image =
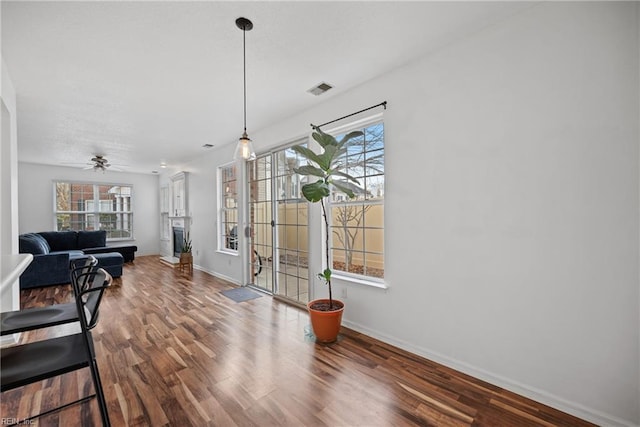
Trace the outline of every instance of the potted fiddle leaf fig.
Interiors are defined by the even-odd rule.
[[[321,146],[321,151],[317,153],[306,147],[299,145],[291,148],[298,153],[309,163],[293,170],[297,173],[309,177],[309,182],[302,186],[302,194],[307,201],[321,204],[324,223],[325,260],[325,270],[316,276],[327,284],[329,298],[310,301],[307,305],[314,333],[318,342],[334,342],[337,338],[340,328],[344,303],[333,298],[331,284],[332,276],[329,239],[330,227],[327,209],[327,200],[332,191],[343,193],[350,198],[354,198],[354,192],[349,186],[349,181],[358,185],[358,180],[344,172],[345,165],[341,164],[340,159],[347,153],[348,141],[364,134],[358,130],[347,134],[339,141],[332,135],[325,133],[320,129],[314,126],[313,138]]]

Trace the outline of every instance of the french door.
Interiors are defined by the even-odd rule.
[[[300,178],[294,171],[301,161],[299,155],[289,148],[260,155],[257,159],[248,163],[249,205],[249,218],[251,229],[249,241],[249,268],[252,285],[273,294],[299,304],[306,304],[309,299],[308,244],[308,204],[300,192],[301,183]]]
[[[270,293],[274,293],[273,268],[274,251],[272,226],[274,226],[272,201],[272,154],[265,154],[248,163],[249,205],[249,219],[250,223],[249,250],[249,272],[250,284]]]

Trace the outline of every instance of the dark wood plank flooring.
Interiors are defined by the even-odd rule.
[[[219,293],[232,285],[200,271],[187,275],[162,264],[157,256],[137,257],[134,264],[126,264],[123,278],[116,279],[104,298],[98,326],[94,332],[97,356],[113,426],[453,426],[587,426],[592,424],[345,328],[339,342],[332,345],[321,345],[310,342],[305,336],[308,319],[306,312],[266,296],[237,304]],[[80,371],[2,394],[1,417],[19,419],[90,393],[92,389],[88,371]],[[87,426],[100,424],[96,399],[39,419],[38,426]],[[22,308],[70,301],[70,286],[57,286],[21,292]],[[67,334],[78,329],[76,324],[23,334],[22,342]]]

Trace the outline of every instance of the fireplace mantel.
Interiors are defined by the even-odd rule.
[[[182,227],[186,229],[188,229],[191,224],[191,217],[189,216],[170,216],[169,219],[171,228],[172,227]]]
[[[161,255],[169,259],[173,258],[175,245],[172,228],[183,228],[185,233],[189,232],[193,221],[189,207],[189,172],[183,171],[169,177],[169,182],[161,189],[162,199],[161,209],[162,223]]]

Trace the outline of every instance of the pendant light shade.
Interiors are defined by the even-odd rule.
[[[242,159],[247,160],[255,160],[256,156],[251,140],[245,131],[237,144],[236,149],[234,155],[234,160],[238,160]]]
[[[234,155],[234,160],[254,160],[256,156],[251,140],[247,135],[246,122],[246,31],[250,31],[253,27],[252,22],[245,18],[241,17],[236,20],[236,26],[243,31],[243,89],[244,111],[244,130],[236,148]]]

